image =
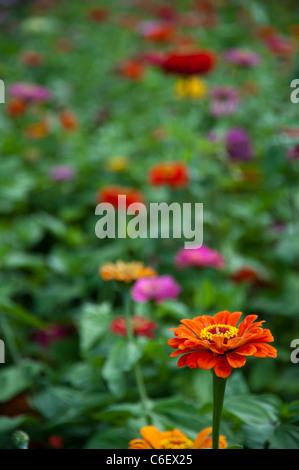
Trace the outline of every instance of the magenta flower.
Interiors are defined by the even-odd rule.
[[[12,85],[9,90],[10,95],[23,100],[28,101],[44,102],[49,100],[51,97],[51,91],[47,88],[43,86],[31,83],[23,82],[17,82]]]
[[[232,87],[228,86],[221,86],[219,87],[215,87],[211,92],[211,98],[212,100],[210,109],[212,116],[219,117],[225,115],[229,115],[233,114],[236,110],[239,104],[240,100],[238,91]]]
[[[229,62],[239,66],[249,68],[249,67],[253,67],[259,64],[261,60],[259,55],[251,51],[242,49],[229,49],[226,54],[226,58]]]
[[[287,153],[287,158],[290,160],[298,160],[299,158],[299,145],[297,144],[289,149]]]
[[[225,261],[221,254],[205,245],[200,246],[202,247],[188,249],[184,248],[179,251],[176,257],[175,263],[178,268],[195,267],[209,267],[217,269],[223,269],[225,266]]]
[[[70,180],[74,178],[76,173],[75,169],[71,166],[65,165],[57,165],[59,166],[55,166],[50,169],[50,178],[54,181],[65,181]]]
[[[41,330],[32,333],[31,337],[41,348],[45,349],[49,348],[53,341],[59,341],[71,335],[76,331],[73,325],[65,325],[51,324],[45,330]]]
[[[229,155],[232,160],[236,160],[247,161],[252,159],[254,155],[253,156],[253,151],[252,144],[250,136],[246,130],[242,128],[231,128],[226,135],[226,148]]]
[[[181,290],[181,288],[171,275],[163,275],[162,276],[152,277],[144,277],[137,280],[133,287],[131,292],[133,300],[137,302],[146,302],[150,300],[154,300],[158,303],[162,302],[166,299],[171,299],[175,300],[178,296]]]

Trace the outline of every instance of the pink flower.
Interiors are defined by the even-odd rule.
[[[211,94],[212,101],[210,110],[213,116],[218,117],[224,115],[229,115],[233,114],[236,110],[239,104],[240,100],[238,91],[232,87],[228,86],[219,86],[212,89]]]
[[[50,170],[50,178],[54,181],[65,181],[73,179],[75,177],[76,173],[75,169],[71,166],[67,165],[59,165],[52,167]]]
[[[141,278],[137,280],[132,289],[132,298],[137,302],[146,302],[150,300],[153,300],[157,302],[162,302],[166,299],[176,299],[180,293],[181,289],[177,282],[169,275],[161,275],[163,276],[151,277],[153,278],[145,277]]]
[[[32,83],[22,82],[17,82],[10,87],[9,92],[14,97],[22,99],[26,101],[32,101],[43,102],[48,101],[51,97],[51,91],[47,88],[43,86]]]
[[[144,336],[148,338],[154,338],[154,331],[156,328],[156,324],[145,317],[136,315],[131,316],[131,324],[133,332],[136,336]],[[112,333],[122,336],[127,336],[127,331],[126,318],[123,316],[119,316],[112,321],[110,325],[110,329]]]
[[[260,56],[255,53],[251,51],[242,49],[230,49],[226,54],[226,58],[229,62],[242,67],[252,67],[258,65],[260,62]]]
[[[223,269],[225,266],[225,261],[221,254],[205,245],[200,246],[202,247],[188,249],[184,248],[179,251],[176,257],[175,263],[178,268],[182,268],[194,266],[197,267],[211,267],[217,269]]]

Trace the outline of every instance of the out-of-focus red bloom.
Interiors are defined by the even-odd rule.
[[[166,162],[155,165],[151,168],[149,174],[149,180],[151,185],[156,186],[161,186],[165,185],[174,188],[183,188],[187,186],[189,182],[189,174],[188,167],[182,162]]]
[[[133,60],[129,60],[125,61],[119,65],[118,70],[119,73],[126,78],[132,80],[137,80],[141,79],[144,75],[144,67],[142,63],[140,61],[131,59]]]
[[[200,75],[205,74],[213,70],[216,61],[215,54],[210,51],[206,50],[202,50],[193,52],[185,53],[171,53],[167,55],[161,60],[160,67],[165,73],[167,73],[185,76],[196,75]]]
[[[6,107],[6,109],[8,113],[11,117],[16,117],[23,116],[26,110],[26,105],[27,105],[26,101],[23,100],[19,98],[11,98]]]
[[[137,28],[137,32],[144,38],[150,41],[157,42],[164,42],[170,40],[173,36],[175,30],[174,23],[167,21],[144,21],[139,24]]]
[[[153,9],[153,14],[160,18],[161,18],[165,20],[172,20],[176,19],[177,15],[177,12],[174,6],[169,4],[164,4],[160,3],[162,4],[155,5]]]
[[[1,416],[14,417],[22,415],[28,415],[33,416],[37,419],[41,418],[38,411],[33,409],[30,404],[30,398],[29,394],[24,392],[17,395],[5,402],[0,404],[0,412]]]
[[[144,203],[144,199],[142,193],[136,189],[115,185],[113,186],[106,186],[100,189],[97,196],[97,203],[108,203],[112,204],[114,208],[118,209],[118,196],[126,196],[126,202],[125,207],[121,207],[121,209],[127,209],[131,204],[136,203]]]
[[[247,282],[252,283],[258,283],[262,280],[258,274],[253,268],[249,267],[242,267],[232,274],[230,275],[230,279],[233,281],[237,283]]]
[[[87,19],[99,23],[101,23],[107,20],[109,16],[109,13],[107,9],[100,7],[95,7],[97,8],[92,8],[87,14]]]
[[[57,435],[51,435],[48,440],[48,441],[50,448],[57,449],[61,449],[64,447],[63,442],[63,440],[61,436]]]
[[[65,325],[51,324],[48,328],[44,330],[40,330],[31,334],[32,338],[41,348],[46,349],[50,346],[53,341],[58,341],[63,339],[73,334],[75,330],[74,325]]]
[[[59,119],[61,124],[63,128],[69,131],[73,131],[77,129],[79,125],[78,119],[75,113],[70,110],[62,110],[59,114]]]
[[[131,318],[131,324],[133,332],[136,336],[144,336],[148,338],[154,338],[154,331],[156,328],[156,324],[145,317],[139,316],[134,314]],[[127,334],[126,318],[123,316],[119,316],[112,321],[110,325],[111,332],[118,335],[124,336],[128,335]]]
[[[34,51],[28,51],[30,50],[22,52],[20,59],[23,64],[30,67],[38,67],[42,65],[44,61],[44,57],[41,53]]]

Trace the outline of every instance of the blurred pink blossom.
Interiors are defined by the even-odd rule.
[[[176,299],[181,291],[181,288],[171,275],[162,275],[162,276],[152,277],[153,278],[145,277],[141,278],[137,280],[132,289],[132,298],[137,302],[146,302],[150,300],[153,300],[157,302],[161,302],[167,299]]]
[[[175,260],[177,268],[184,268],[193,266],[198,267],[210,267],[218,269],[223,269],[225,266],[225,261],[221,254],[205,245],[200,246],[202,247],[188,249],[182,248],[178,253]]]

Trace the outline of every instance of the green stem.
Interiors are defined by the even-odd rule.
[[[219,449],[219,443],[220,427],[222,411],[225,391],[226,379],[222,378],[216,376],[215,372],[213,372],[213,418],[212,441],[212,449]]]
[[[144,414],[148,424],[152,424],[151,423],[150,415],[148,405],[148,398],[142,372],[139,361],[134,364],[133,369],[135,378],[138,392],[143,409]],[[131,306],[130,295],[129,291],[126,292],[125,305],[125,314],[126,322],[127,338],[130,343],[134,343],[135,339],[134,333],[132,328],[131,317]]]

